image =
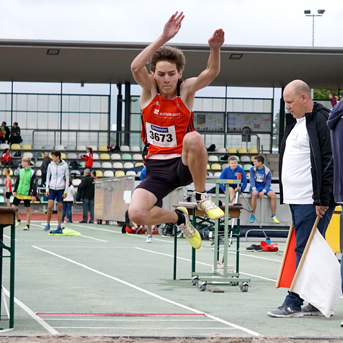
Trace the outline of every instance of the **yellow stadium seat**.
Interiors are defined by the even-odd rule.
[[[96,176],[99,178],[103,177],[103,172],[100,170],[96,170]]]
[[[237,154],[237,149],[232,147],[231,147],[227,149],[227,153],[232,154]]]
[[[61,159],[65,160],[66,158],[66,154],[63,152],[61,152]]]
[[[17,144],[15,143],[11,145],[10,149],[13,150],[20,150],[21,149],[20,144]]]
[[[32,150],[32,146],[29,144],[23,144],[22,146],[22,150]]]
[[[107,146],[103,145],[101,145],[98,147],[98,151],[105,152],[109,151],[108,150]]]
[[[248,153],[247,149],[242,147],[237,150],[239,154],[244,154]]]
[[[125,176],[125,172],[121,170],[117,170],[115,173],[115,177]]]
[[[254,162],[254,157],[256,156],[252,156],[251,158],[251,162]]]
[[[221,171],[222,169],[220,164],[218,163],[213,163],[211,166],[211,170],[216,171]]]
[[[142,162],[136,162],[135,165],[135,167],[144,166],[144,163]]]
[[[256,154],[257,156],[258,152],[257,148],[249,148],[248,153],[251,154]]]
[[[207,170],[211,170],[210,166],[211,165],[207,164]]]
[[[99,158],[101,159],[99,160],[110,160],[110,155],[107,153],[101,153]]]

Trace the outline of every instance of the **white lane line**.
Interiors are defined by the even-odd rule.
[[[243,272],[240,271],[240,273],[245,275],[261,279],[269,281],[275,282],[278,280],[271,279],[256,275]],[[174,256],[169,254],[162,253],[145,249],[138,247],[136,247],[136,249],[156,254],[174,258]],[[195,263],[206,266],[213,267],[213,265],[211,264],[195,261],[197,262]],[[193,261],[192,260],[187,258],[179,257],[177,257],[177,259],[182,260],[189,262]]]
[[[212,319],[223,324],[237,329],[245,332],[254,336],[260,336],[260,334],[247,328],[234,324],[217,317],[211,315],[193,308],[189,307],[153,293],[142,288],[120,279],[110,275],[104,273],[99,271],[80,263],[65,257],[49,251],[36,246],[32,247],[42,251],[79,266],[95,273],[116,281],[141,292],[149,295],[158,299],[187,310],[194,313],[203,314],[207,317]]]
[[[3,235],[3,236],[9,239],[11,239],[11,237],[4,234]],[[17,241],[16,237],[15,240],[16,241]],[[2,330],[1,332],[3,332]]]
[[[55,335],[59,335],[59,332],[52,327],[41,318],[35,314],[32,310],[19,300],[15,297],[14,298],[14,302],[19,306],[29,315],[35,320],[49,332],[50,334]],[[3,287],[5,293],[8,298],[10,294],[8,290]]]
[[[93,329],[97,330],[106,329],[114,329],[114,327],[55,327],[58,329]],[[158,327],[156,328],[151,327],[147,328],[139,328],[129,327],[125,327],[125,330],[151,330],[158,330],[162,329]],[[212,327],[205,327],[207,328],[203,330],[232,330],[235,328],[231,328],[225,327],[226,328]],[[199,327],[197,325],[197,327],[177,328],[177,330],[194,330],[199,331]],[[163,330],[175,330],[175,328],[164,327]]]
[[[253,255],[255,254],[253,252],[250,256],[250,254],[244,254],[240,253],[240,256],[244,256],[251,257],[258,259],[266,260],[279,263],[283,262],[281,260],[277,260],[273,259],[260,256]],[[228,251],[229,254],[236,254],[236,252],[234,252]]]
[[[86,238],[102,242],[106,242],[107,244],[108,241],[95,238],[87,236],[86,236],[82,234],[80,237]]]
[[[69,318],[69,315],[67,319],[62,318],[62,319],[56,317],[50,316],[41,315],[41,317],[46,317],[46,320],[55,321],[93,321],[91,322],[99,321],[104,322],[108,321],[123,322],[128,322],[130,318],[126,319],[118,319],[118,317],[112,317],[113,319],[106,318],[102,318],[98,319],[93,317],[94,318]],[[197,319],[193,318],[193,319],[186,320],[183,318],[178,320],[176,319],[159,319],[155,317],[153,318],[139,318],[135,317],[135,322],[159,322],[157,323],[164,322],[190,322],[194,323],[195,321],[198,322],[213,322],[213,320],[205,319]]]

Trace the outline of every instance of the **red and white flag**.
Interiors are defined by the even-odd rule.
[[[291,285],[290,290],[298,294],[303,299],[307,301],[323,313],[326,317],[330,317],[331,312],[341,296],[341,280],[340,265],[333,251],[316,227],[311,241],[309,240],[307,253],[302,258],[303,261],[300,261],[297,272]],[[305,254],[307,245],[304,252]]]

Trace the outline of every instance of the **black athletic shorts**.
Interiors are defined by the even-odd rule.
[[[191,174],[187,166],[182,163],[181,157],[168,160],[146,160],[146,166],[147,170],[145,179],[135,188],[141,188],[146,190],[154,194],[158,201],[162,199],[171,192],[178,187],[185,186],[193,182]]]
[[[10,199],[11,195],[12,197],[12,192],[6,192],[6,199]]]
[[[16,206],[18,206],[21,201],[21,199],[19,199],[16,197],[14,197],[12,204]],[[24,207],[30,207],[30,204],[31,200],[29,199],[24,199]]]

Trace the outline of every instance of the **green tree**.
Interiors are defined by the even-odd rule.
[[[325,100],[329,99],[329,93],[331,93],[335,96],[339,96],[339,98],[342,98],[343,92],[343,91],[335,89],[314,89],[314,99],[317,100]]]

